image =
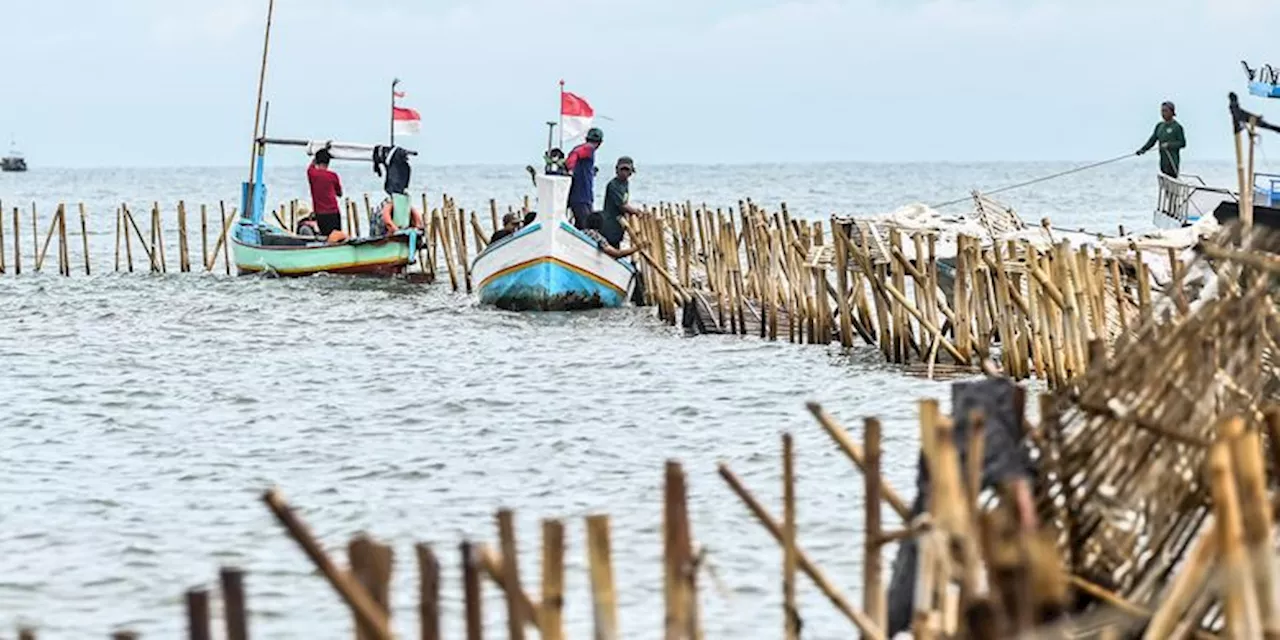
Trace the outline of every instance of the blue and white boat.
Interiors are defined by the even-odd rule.
[[[636,266],[628,259],[615,259],[600,249],[595,241],[568,222],[566,205],[571,177],[556,175],[536,175],[538,213],[531,222],[514,233],[490,245],[475,258],[471,267],[473,281],[478,283],[480,302],[511,310],[571,310],[621,306],[626,303],[635,284]]]
[[[1249,79],[1248,88],[1251,95],[1267,98],[1280,98],[1280,70],[1270,65],[1264,65],[1257,69],[1251,69],[1246,62],[1241,62]]]

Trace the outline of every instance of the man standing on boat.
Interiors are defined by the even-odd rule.
[[[1140,156],[1159,144],[1160,153],[1160,172],[1172,178],[1178,178],[1180,163],[1180,152],[1186,145],[1184,131],[1180,123],[1175,120],[1175,105],[1171,102],[1167,101],[1161,104],[1162,121],[1157,124],[1150,138],[1136,153]]]
[[[341,229],[341,216],[338,199],[343,193],[340,179],[337,174],[328,168],[332,156],[328,149],[319,149],[314,156],[313,163],[308,167],[307,175],[312,197],[312,208],[315,214],[315,219],[321,237],[327,237],[333,232]]]
[[[565,164],[572,177],[568,203],[573,214],[575,227],[581,230],[586,230],[587,219],[593,211],[594,196],[593,187],[595,172],[594,157],[596,151],[602,143],[603,135],[601,129],[592,127],[586,134],[586,142],[574,148],[566,157]]]
[[[615,169],[616,177],[609,182],[606,189],[602,214],[602,233],[609,243],[616,247],[621,245],[624,235],[624,231],[621,220],[625,215],[639,215],[641,210],[629,204],[629,179],[635,172],[634,162],[630,157],[624,156],[618,159]]]

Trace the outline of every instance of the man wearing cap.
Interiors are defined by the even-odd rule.
[[[635,172],[633,160],[626,155],[618,159],[615,170],[616,176],[607,184],[602,215],[602,233],[609,243],[615,246],[621,246],[624,234],[621,220],[624,215],[636,215],[640,213],[639,209],[629,204],[629,179]]]
[[[1135,154],[1142,155],[1158,144],[1160,152],[1160,172],[1174,178],[1178,177],[1180,165],[1180,150],[1186,146],[1185,136],[1182,126],[1174,119],[1175,113],[1175,105],[1171,102],[1167,101],[1161,104],[1162,121],[1157,124],[1150,138]]]
[[[594,156],[603,139],[602,130],[593,127],[586,133],[586,142],[574,148],[565,159],[565,166],[572,176],[568,204],[573,214],[575,227],[585,231],[587,219],[593,211],[594,196],[593,185],[595,173]]]

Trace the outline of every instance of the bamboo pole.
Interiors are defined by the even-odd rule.
[[[492,228],[490,233],[495,233],[500,228],[497,207],[495,199],[490,198],[489,202]]]
[[[698,622],[693,614],[696,595],[692,587],[692,574],[694,567],[691,536],[688,519],[685,480],[681,466],[678,462],[669,460],[666,464],[666,479],[664,487],[664,550],[666,618],[666,639],[695,639],[698,635],[694,630]]]
[[[211,635],[208,591],[204,589],[192,589],[186,592],[186,608],[188,623],[188,640],[211,640]]]
[[[37,245],[34,270],[40,273],[44,261],[47,256],[48,248],[57,229],[57,223],[58,213],[62,209],[58,209],[55,213],[45,238],[43,245]]]
[[[813,581],[838,610],[846,616],[859,630],[863,635],[872,640],[882,640],[886,637],[882,629],[874,624],[864,613],[852,607],[833,585],[823,572],[811,561],[803,550],[797,547],[796,554],[800,569]],[[781,527],[758,501],[752,495],[726,465],[720,464],[719,473],[734,492],[777,541],[781,542],[782,537]]]
[[[1242,434],[1230,441],[1242,511],[1246,551],[1253,576],[1263,627],[1263,633],[1268,639],[1280,637],[1280,598],[1275,579],[1277,565],[1276,558],[1271,548],[1273,513],[1268,495],[1260,432],[1256,430],[1245,431],[1243,423],[1239,418],[1234,418],[1235,430]]]
[[[154,202],[152,212],[152,224],[151,228],[152,236],[152,241],[151,250],[153,255],[158,255],[160,270],[161,273],[167,273],[167,266],[165,254],[162,221],[158,202]]]
[[[263,500],[278,520],[327,579],[331,585],[354,611],[360,621],[369,628],[374,637],[390,640],[391,634],[386,616],[366,589],[347,574],[339,570],[329,558],[303,522],[296,516],[285,502],[277,490],[273,488],[264,493]]]
[[[59,238],[59,267],[60,275],[70,277],[70,259],[66,228],[66,212],[65,205],[60,204],[57,219],[57,223]]]
[[[1228,444],[1221,441],[1212,446],[1209,456],[1209,472],[1219,547],[1225,572],[1224,607],[1228,638],[1258,638],[1262,636],[1259,615],[1259,606],[1252,582],[1253,578],[1242,542],[1242,516],[1233,474],[1233,467]]]
[[[521,606],[520,597],[523,592],[520,581],[519,567],[514,528],[514,516],[510,509],[501,509],[497,515],[502,557],[502,586],[506,594],[509,639],[514,640],[524,640],[524,613]]]
[[[546,520],[542,522],[543,530],[541,606],[536,609],[540,621],[541,639],[546,640],[563,640],[562,611],[563,607],[564,575],[564,524],[557,520]]]
[[[865,451],[864,478],[865,495],[863,579],[863,608],[872,622],[879,628],[888,629],[886,595],[882,585],[882,573],[881,550],[883,531],[881,508],[882,494],[885,488],[881,484],[881,425],[877,418],[867,418],[864,422]]]
[[[227,640],[248,640],[247,611],[243,586],[243,572],[235,568],[222,568],[220,572],[220,583],[221,587]]]
[[[40,255],[38,235],[38,216],[36,203],[32,202],[31,208],[32,218],[32,224],[33,258]],[[39,267],[37,266],[34,270],[39,272]]]
[[[18,207],[14,207],[12,216],[13,222],[13,243],[15,260],[14,265],[14,271],[15,275],[21,275],[22,268],[21,263],[20,236],[20,215]]]
[[[419,608],[420,636],[421,640],[440,640],[440,609],[439,605],[440,575],[440,565],[430,546],[423,543],[419,543],[414,546],[419,572],[420,591]]]
[[[91,275],[91,264],[89,246],[87,231],[87,215],[83,202],[78,203],[84,265],[86,276]],[[0,273],[3,273],[3,252],[2,248],[3,240],[3,236],[0,232]]]
[[[350,575],[367,591],[381,615],[389,621],[390,616],[389,603],[389,588],[394,556],[390,547],[379,543],[362,533],[353,538],[348,545],[348,561],[351,568]],[[356,636],[357,640],[368,640],[378,637],[378,631],[369,625],[362,622],[357,614],[355,618]]]
[[[483,640],[483,618],[481,588],[482,588],[478,569],[476,555],[470,542],[464,540],[459,546],[462,559],[464,594],[465,625],[467,640]]]
[[[619,638],[617,622],[617,602],[611,558],[610,521],[608,515],[593,515],[586,518],[588,554],[592,600],[595,640],[615,640]]]
[[[200,207],[201,225],[200,231],[201,237],[201,264],[204,265],[208,264],[208,240],[207,236],[208,228],[208,221],[207,206],[202,203]]]
[[[786,640],[797,640],[799,636],[800,619],[796,605],[795,576],[797,567],[796,550],[796,532],[795,489],[793,455],[793,440],[791,434],[783,433],[783,502],[784,522],[782,540],[783,552],[783,579],[784,601],[783,607],[784,627],[784,636]]]
[[[5,247],[4,224],[3,216],[4,212],[3,203],[0,201],[0,275],[7,272],[6,266]]]
[[[180,200],[177,206],[178,224],[179,262],[180,272],[185,273],[190,272],[189,250],[187,220],[185,202]]]
[[[235,219],[228,219],[224,211],[222,214],[222,231],[220,244],[222,248],[225,273],[227,275],[231,275],[231,269],[229,251],[229,247],[230,241],[228,237],[229,230],[231,225]]]

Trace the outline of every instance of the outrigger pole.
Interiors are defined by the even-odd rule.
[[[274,0],[268,0],[268,9],[264,37],[264,41],[255,108],[255,116],[252,147],[247,190],[247,196],[245,202],[245,209],[242,213],[242,217],[252,218],[254,214],[252,210],[256,205],[256,175],[257,161],[263,150],[258,141],[261,122],[263,95],[271,29],[274,6]]]
[[[390,135],[389,142],[392,147],[395,143],[395,122],[396,88],[400,80],[396,77],[391,84],[391,101],[389,114],[390,122]]]

